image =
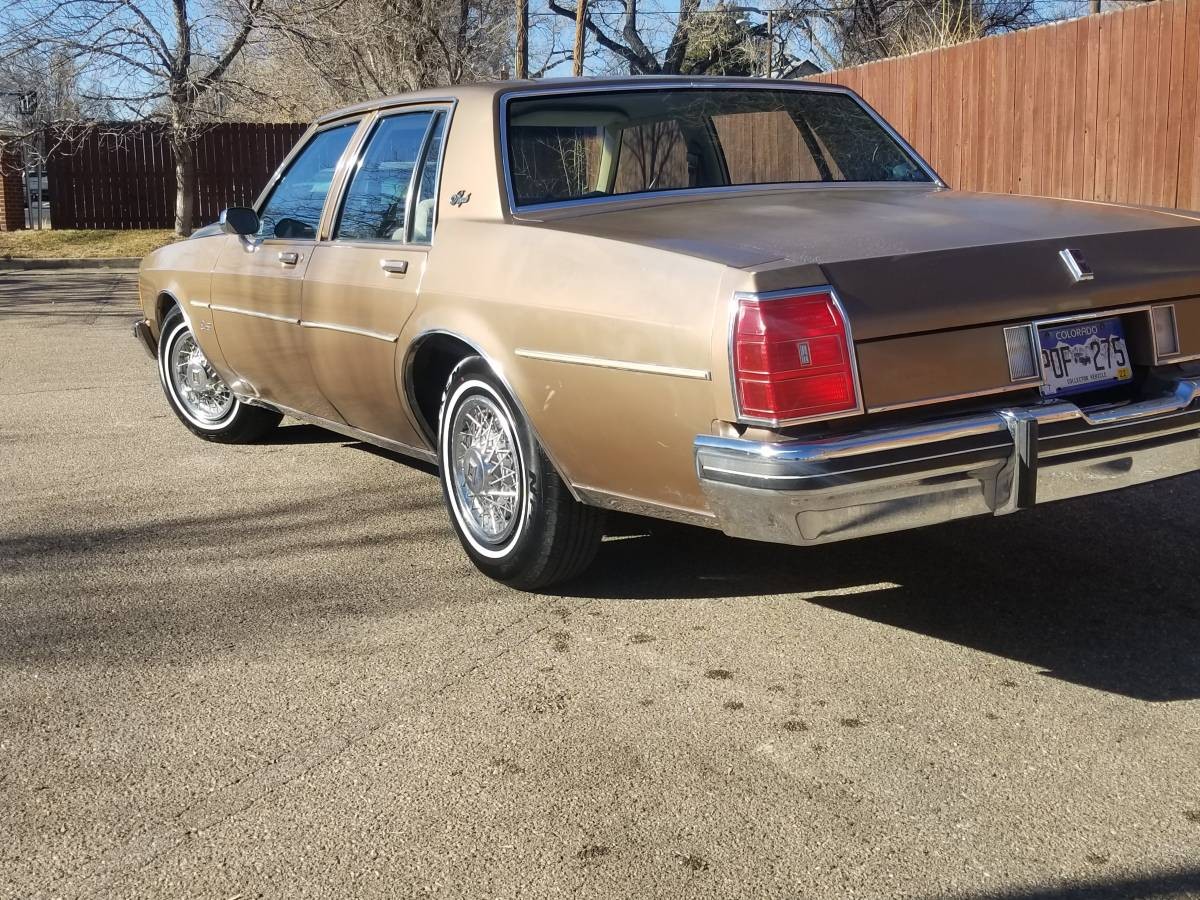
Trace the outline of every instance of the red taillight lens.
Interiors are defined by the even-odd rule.
[[[837,304],[828,292],[764,299],[753,297],[741,298],[734,327],[733,359],[735,384],[741,413],[744,418],[777,422],[853,411],[858,406],[848,332]]]

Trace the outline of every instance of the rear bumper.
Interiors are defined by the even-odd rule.
[[[733,536],[790,544],[816,544],[902,530],[983,514],[1006,514],[1044,502],[1102,492],[1200,470],[1200,379],[1172,381],[1157,399],[1100,410],[1084,409],[1068,401],[1001,409],[916,426],[870,431],[809,442],[765,443],[701,435],[695,440],[695,459],[701,486],[722,530]]]
[[[133,334],[143,346],[152,359],[157,359],[157,346],[152,332],[146,319],[139,319],[133,325]]]

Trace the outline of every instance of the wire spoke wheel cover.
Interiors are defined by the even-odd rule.
[[[172,394],[186,415],[196,424],[202,427],[219,427],[230,418],[236,404],[236,397],[214,369],[185,324],[181,322],[169,339],[166,357],[163,361],[164,371]]]
[[[521,453],[512,423],[506,411],[489,396],[472,393],[454,408],[447,435],[452,498],[460,520],[476,541],[490,547],[498,547],[508,541],[521,522],[525,493]]]

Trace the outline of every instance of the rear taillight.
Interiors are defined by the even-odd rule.
[[[828,417],[859,410],[849,331],[840,308],[829,291],[807,293],[740,297],[733,329],[732,359],[739,416],[742,420],[776,425],[793,420]]]

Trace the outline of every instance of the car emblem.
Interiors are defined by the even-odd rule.
[[[471,199],[471,193],[461,190],[460,190],[452,196],[450,200],[451,205],[456,207],[464,205]]]
[[[1060,251],[1059,255],[1075,282],[1093,280],[1094,273],[1079,249],[1066,248]]]

